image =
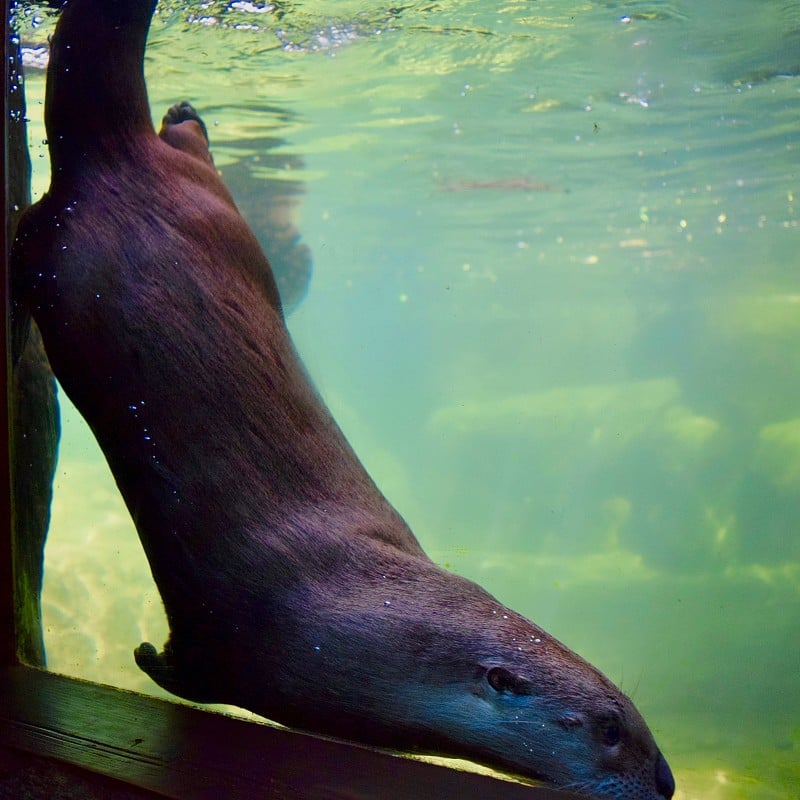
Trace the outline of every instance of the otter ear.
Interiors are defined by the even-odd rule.
[[[485,676],[488,683],[496,692],[501,693],[505,692],[520,695],[530,694],[530,685],[528,681],[521,676],[503,667],[496,666],[488,669]]]

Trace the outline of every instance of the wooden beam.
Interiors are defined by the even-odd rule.
[[[568,800],[569,795],[441,766],[366,747],[264,725],[95,684],[86,683],[23,666],[0,669],[0,746],[54,758],[179,800],[251,800],[259,797],[304,800],[529,800]]]

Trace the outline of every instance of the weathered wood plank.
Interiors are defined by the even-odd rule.
[[[0,669],[0,743],[77,765],[171,797],[186,800],[268,798],[306,800],[484,800],[567,800],[568,795],[418,761],[377,750],[259,724],[98,685],[86,683],[26,667]]]

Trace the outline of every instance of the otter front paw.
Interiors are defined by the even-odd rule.
[[[209,690],[201,672],[204,664],[197,664],[197,673],[188,671],[176,664],[172,647],[169,641],[162,652],[158,653],[155,647],[150,642],[143,642],[134,651],[134,657],[137,665],[156,683],[167,691],[179,697],[195,702],[205,703],[212,702],[218,702],[214,692]]]
[[[176,675],[176,670],[171,661],[171,655],[166,648],[160,655],[150,642],[143,642],[134,651],[134,656],[137,666],[149,676],[153,681],[166,690],[179,696],[183,696],[181,689],[181,684]]]

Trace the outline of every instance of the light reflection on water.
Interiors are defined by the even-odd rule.
[[[265,4],[252,3],[161,4],[146,63],[155,119],[177,99],[188,98],[206,116],[218,165],[243,165],[232,189],[256,198],[263,178],[305,188],[293,217],[313,253],[314,278],[289,324],[310,371],[366,465],[436,560],[479,581],[593,661],[635,696],[676,771],[680,798],[791,798],[800,779],[800,635],[800,379],[794,367],[800,331],[797,279],[800,15],[794,2],[411,3],[398,10],[362,2]],[[130,523],[99,456],[75,416],[67,416],[44,586],[48,653],[52,669],[147,691],[157,690],[134,667],[130,652],[141,640],[161,641],[165,632],[159,602]],[[47,183],[41,120],[42,75],[32,70],[28,83],[36,192]],[[24,28],[32,44],[45,41],[49,22],[35,29]]]

